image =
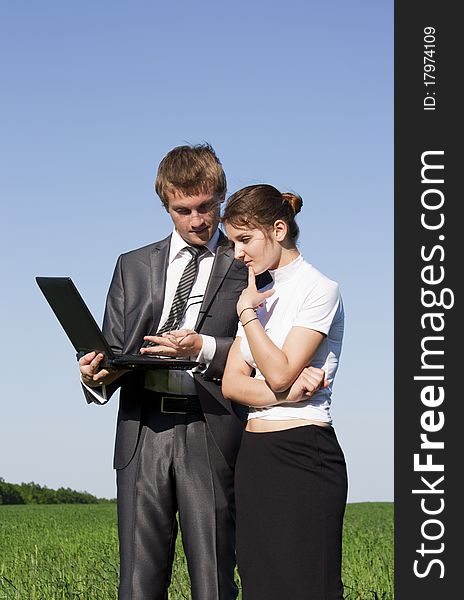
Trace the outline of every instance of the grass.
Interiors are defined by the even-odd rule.
[[[0,600],[113,600],[117,599],[118,552],[115,504],[95,505],[46,505],[0,506]],[[360,503],[347,505],[344,530],[343,573],[346,600],[393,600],[393,503]],[[190,600],[189,580],[180,541],[178,541],[169,598],[173,600]]]
[[[393,545],[393,503],[359,503],[347,505],[344,524],[342,576],[345,588],[345,600],[392,600],[394,596],[393,586],[394,570]]]

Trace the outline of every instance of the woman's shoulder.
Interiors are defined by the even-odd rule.
[[[301,284],[308,292],[316,290],[325,291],[328,293],[339,293],[339,286],[338,282],[330,278],[313,265],[305,260],[303,260],[301,264]]]

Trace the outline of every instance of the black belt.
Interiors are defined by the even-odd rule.
[[[156,406],[161,414],[170,414],[189,415],[202,414],[202,410],[201,405],[197,396],[172,395],[159,392],[151,392],[150,394],[149,402],[154,402]]]

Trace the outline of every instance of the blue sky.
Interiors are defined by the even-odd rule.
[[[350,502],[393,499],[393,2],[297,1],[171,2],[166,6],[149,1],[17,2],[0,6],[0,58],[2,81],[0,121],[1,273],[2,284],[1,305],[2,359],[0,437],[0,475],[11,482],[34,481],[51,487],[64,486],[112,498],[115,494],[112,454],[117,402],[113,399],[107,407],[87,406],[81,394],[73,349],[35,284],[35,276],[71,276],[99,322],[117,255],[166,236],[171,224],[152,188],[158,162],[175,145],[208,141],[216,150],[227,173],[229,194],[250,183],[264,182],[301,194],[305,204],[299,216],[300,248],[306,259],[340,284],[346,309],[345,341],[333,396],[333,421],[348,464]]]

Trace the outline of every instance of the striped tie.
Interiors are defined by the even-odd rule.
[[[183,272],[176,290],[168,318],[164,324],[155,335],[159,336],[163,333],[177,328],[183,316],[198,269],[198,262],[201,255],[207,251],[206,247],[202,246],[186,246],[184,249],[188,251],[192,256],[185,268]]]

